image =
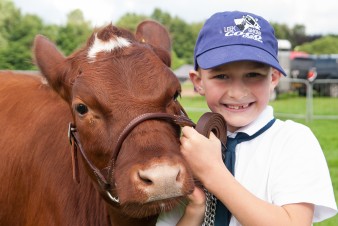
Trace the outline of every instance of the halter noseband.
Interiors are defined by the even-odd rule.
[[[129,133],[139,124],[147,120],[164,120],[175,124],[181,127],[186,126],[190,126],[195,127],[196,130],[203,135],[209,137],[210,132],[212,132],[219,138],[221,142],[225,144],[227,139],[226,132],[226,122],[221,114],[208,112],[203,114],[202,116],[196,124],[190,120],[182,109],[181,115],[173,115],[166,113],[145,113],[133,119],[125,128],[120,135],[115,146],[112,157],[109,163],[109,165],[102,170],[99,170],[88,158],[79,140],[77,129],[72,123],[69,123],[68,136],[71,144],[73,171],[73,177],[75,181],[79,183],[79,178],[77,156],[77,148],[79,149],[82,156],[96,177],[99,187],[99,192],[108,203],[113,204],[119,204],[119,200],[118,197],[114,197],[111,193],[114,187],[113,180],[113,175],[114,167],[122,145]],[[106,178],[101,171],[106,170]]]
[[[114,187],[113,180],[113,173],[115,165],[116,160],[120,152],[121,147],[124,141],[130,132],[138,125],[143,122],[147,120],[164,120],[175,124],[181,126],[190,126],[194,127],[196,124],[189,119],[183,110],[181,115],[173,115],[166,113],[146,113],[139,116],[133,119],[125,128],[120,135],[115,146],[112,157],[109,163],[109,165],[102,170],[98,169],[89,159],[86,154],[79,140],[78,131],[73,123],[69,123],[68,134],[71,146],[72,153],[73,175],[74,180],[79,183],[79,176],[77,154],[77,148],[79,149],[82,156],[85,161],[95,176],[99,186],[99,191],[101,194],[109,203],[114,204],[119,203],[118,197],[114,197],[111,193]],[[106,176],[104,176],[102,171],[105,171]]]

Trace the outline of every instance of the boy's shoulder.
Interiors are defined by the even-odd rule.
[[[290,120],[286,120],[284,121],[277,119],[275,124],[274,127],[274,132],[273,136],[277,138],[280,142],[290,142],[294,144],[299,143],[300,143],[304,144],[304,140],[306,140],[308,144],[313,143],[318,143],[318,141],[311,129],[307,126],[301,123]]]
[[[284,130],[288,132],[294,133],[295,132],[304,131],[311,132],[310,128],[307,126],[301,123],[293,121],[294,120],[288,120],[282,121],[284,120],[277,119],[276,122],[276,126],[280,129]]]

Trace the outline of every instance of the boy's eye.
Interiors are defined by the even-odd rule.
[[[246,74],[246,75],[245,77],[249,79],[256,79],[254,80],[258,79],[262,79],[266,77],[267,76],[261,73],[254,72],[250,73]]]
[[[225,74],[220,74],[215,76],[214,77],[214,78],[221,79],[226,79],[229,77]]]
[[[262,74],[256,73],[249,73],[245,76],[250,78],[250,77],[254,78],[252,77],[257,77],[261,75]]]

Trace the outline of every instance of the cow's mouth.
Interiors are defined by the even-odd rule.
[[[178,205],[185,205],[186,202],[184,196],[162,200],[155,201],[147,203],[127,203],[122,206],[123,210],[124,213],[129,216],[135,218],[142,218],[151,216],[159,214],[162,212],[166,212],[171,210],[177,206]]]

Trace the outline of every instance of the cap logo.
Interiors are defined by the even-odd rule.
[[[234,26],[230,26],[224,27],[224,30],[225,36],[240,36],[243,38],[251,39],[262,43],[263,42],[262,38],[261,27],[258,23],[258,19],[254,18],[250,15],[246,15],[241,18],[235,19],[234,20],[235,25]]]
[[[247,30],[249,28],[257,29],[260,30],[260,27],[258,23],[257,22],[258,20],[253,18],[252,16],[248,15],[247,16],[243,16],[243,18],[238,19],[234,19],[234,21],[238,28],[243,31]]]

